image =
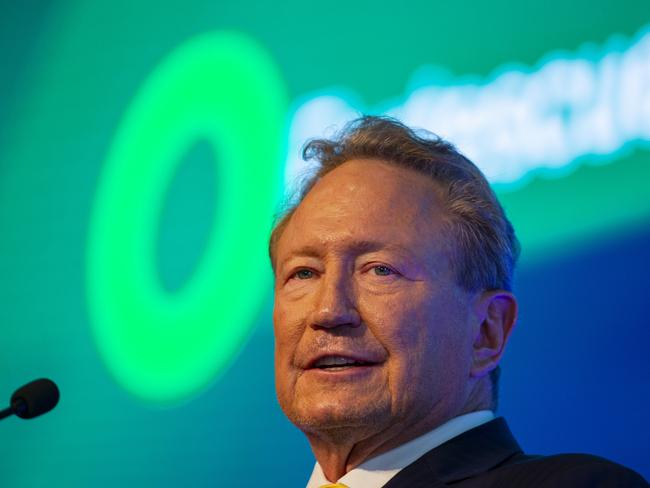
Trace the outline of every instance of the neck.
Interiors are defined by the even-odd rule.
[[[471,397],[469,402],[462,408],[454,412],[444,415],[434,412],[429,416],[418,421],[408,423],[404,420],[393,421],[382,429],[375,425],[366,427],[331,429],[324,431],[306,433],[315,457],[321,467],[326,478],[334,483],[347,473],[367,460],[396,448],[436,428],[455,417],[472,412],[490,408],[491,403]]]
[[[335,483],[347,473],[367,460],[392,449],[432,429],[423,425],[419,426],[414,425],[406,426],[401,421],[398,425],[394,425],[377,433],[362,432],[361,429],[322,432],[307,435],[313,452],[327,479]]]

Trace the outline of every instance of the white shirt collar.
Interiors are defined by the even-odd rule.
[[[487,410],[483,410],[462,415],[452,419],[425,434],[389,451],[367,460],[346,474],[337,481],[351,488],[379,488],[384,485],[402,469],[412,463],[427,452],[464,432],[483,424],[495,418],[494,412]],[[316,463],[310,479],[306,488],[318,488],[331,482],[325,476],[320,465]]]

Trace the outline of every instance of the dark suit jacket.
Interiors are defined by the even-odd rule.
[[[506,488],[569,487],[573,488],[612,487],[646,487],[650,486],[639,474],[620,465],[595,456],[579,454],[566,454],[550,456],[536,456],[524,454],[511,433],[504,419],[500,417],[466,432],[433,449],[405,468],[387,483],[383,488],[440,488],[451,486],[458,488]]]

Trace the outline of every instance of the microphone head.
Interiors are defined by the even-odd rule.
[[[48,379],[42,378],[33,381],[23,386],[14,392],[11,398],[11,405],[12,409],[16,415],[22,418],[27,419],[33,418],[48,412],[56,406],[59,400],[60,394],[57,385],[52,381]]]

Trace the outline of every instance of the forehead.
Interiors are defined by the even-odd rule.
[[[325,246],[334,247],[357,243],[366,244],[370,243],[407,248],[436,247],[436,242],[441,240],[444,217],[437,184],[425,175],[384,161],[359,159],[346,162],[321,178],[314,186],[294,212],[282,233],[276,250],[278,254],[302,246]]]

